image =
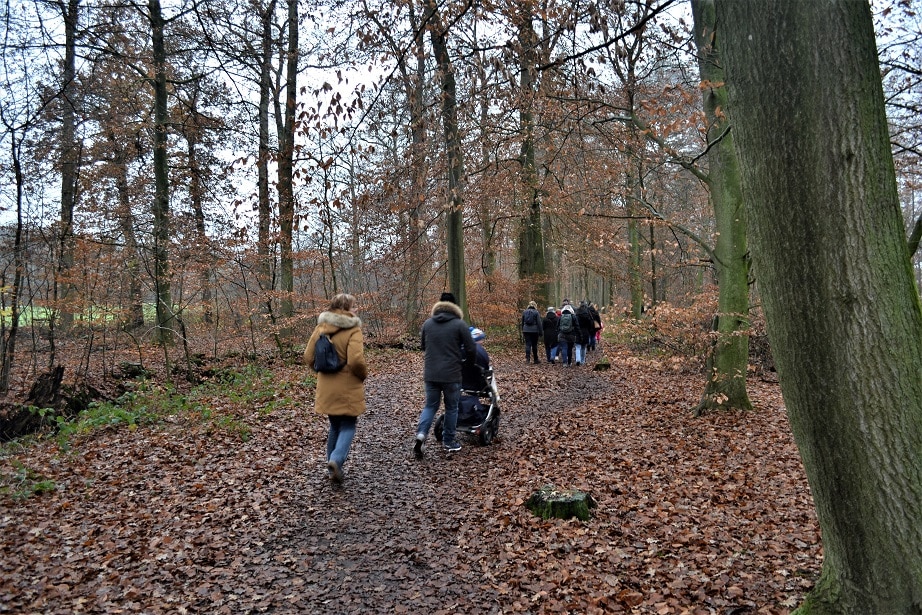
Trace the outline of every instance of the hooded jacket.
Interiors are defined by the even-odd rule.
[[[319,336],[324,333],[328,334],[335,349],[340,358],[346,363],[338,373],[317,373],[317,384],[315,396],[315,412],[327,415],[359,416],[365,412],[364,381],[368,374],[363,349],[363,338],[360,319],[350,312],[338,310],[321,313],[318,318],[318,324],[308,341],[304,354],[304,360],[313,372],[315,349]]]
[[[533,302],[532,302],[522,314],[520,325],[523,333],[536,333],[540,334],[542,331],[542,321],[541,316]],[[532,320],[533,324],[527,324],[527,320]]]
[[[432,308],[430,318],[424,322],[421,333],[421,347],[425,352],[423,377],[425,381],[444,383],[462,383],[462,361],[474,362],[476,357],[475,343],[460,308],[456,304],[446,301],[439,301]]]

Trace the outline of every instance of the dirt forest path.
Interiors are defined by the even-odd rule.
[[[280,390],[286,380],[296,401],[268,412],[258,407],[234,409],[239,420],[253,426],[251,437],[243,441],[231,430],[199,427],[175,418],[157,426],[103,431],[62,452],[50,443],[22,452],[15,461],[55,481],[56,491],[20,501],[0,499],[0,613],[787,613],[812,583],[819,565],[819,538],[802,469],[786,426],[776,384],[753,383],[752,394],[762,412],[695,420],[688,413],[699,391],[699,376],[622,356],[613,358],[611,371],[526,364],[519,353],[492,352],[504,413],[497,440],[487,448],[467,439],[461,452],[447,454],[430,438],[426,459],[415,461],[410,450],[422,398],[422,354],[389,350],[369,352],[368,411],[360,420],[343,487],[333,487],[323,473],[327,420],[309,411],[310,391],[299,388],[301,366],[275,369]],[[588,491],[600,504],[589,522],[536,519],[523,505],[529,494],[547,484]]]
[[[496,589],[484,582],[484,573],[497,563],[482,551],[484,541],[496,538],[492,530],[508,520],[497,516],[493,502],[506,500],[508,469],[498,460],[528,456],[517,444],[526,440],[523,435],[543,431],[549,415],[594,398],[610,397],[612,383],[588,370],[569,370],[545,364],[527,365],[509,358],[495,360],[503,413],[498,440],[487,448],[465,438],[460,453],[445,453],[430,434],[425,458],[419,462],[410,455],[414,429],[421,405],[421,360],[407,366],[406,377],[371,378],[367,384],[368,412],[361,422],[345,487],[333,489],[322,475],[322,442],[304,463],[305,490],[293,498],[309,505],[298,511],[292,528],[276,544],[278,550],[290,549],[291,561],[308,561],[323,580],[311,590],[310,605],[334,613],[361,612],[438,612],[441,608],[451,612],[496,611],[502,601]],[[568,387],[568,376],[577,381]],[[490,553],[502,545],[491,545]]]

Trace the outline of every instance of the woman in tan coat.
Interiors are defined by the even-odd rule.
[[[333,482],[341,483],[343,479],[343,467],[348,456],[356,429],[357,417],[365,412],[364,382],[368,373],[363,351],[363,337],[361,329],[361,321],[352,311],[355,298],[348,294],[339,294],[334,297],[328,310],[319,315],[318,324],[309,339],[304,354],[305,361],[313,371],[316,343],[321,334],[328,334],[343,367],[335,373],[318,373],[315,397],[315,412],[329,416],[330,427],[327,442],[327,466]]]

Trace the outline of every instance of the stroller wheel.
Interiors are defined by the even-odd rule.
[[[497,410],[497,414],[482,426],[479,435],[479,440],[481,444],[486,446],[491,444],[498,431],[499,419],[498,408]]]
[[[440,415],[437,419],[434,425],[434,435],[437,441],[441,442],[443,439],[444,419],[445,421],[444,415]]]

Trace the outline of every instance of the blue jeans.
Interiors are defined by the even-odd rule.
[[[330,428],[327,441],[327,461],[335,461],[342,468],[348,456],[356,430],[357,417],[351,416],[339,416],[329,415]]]
[[[575,361],[580,364],[584,362],[584,345],[578,342],[575,346]]]
[[[573,338],[562,338],[559,339],[558,346],[560,350],[561,362],[562,364],[569,365],[574,361],[574,347]]]
[[[425,404],[420,416],[417,429],[417,434],[422,434],[427,436],[433,422],[441,400],[444,396],[445,408],[445,417],[443,429],[443,442],[453,442],[456,437],[456,430],[458,411],[461,389],[461,383],[446,383],[425,381]]]

